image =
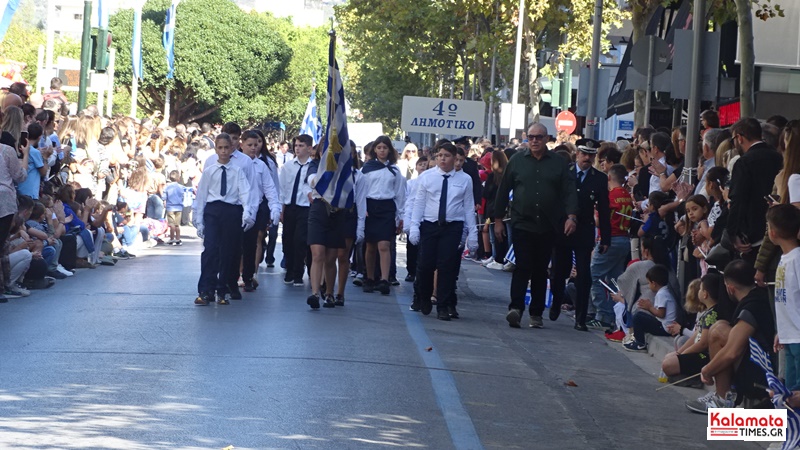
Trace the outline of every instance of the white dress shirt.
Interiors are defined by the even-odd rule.
[[[355,200],[357,205],[358,219],[358,230],[364,230],[366,216],[367,214],[367,199],[380,200],[386,200],[393,199],[395,203],[396,207],[395,221],[397,226],[402,219],[405,204],[406,184],[406,180],[395,165],[393,173],[389,168],[370,171],[366,175],[362,171],[356,181],[355,190]]]
[[[435,171],[426,171],[416,177],[410,180],[406,184],[406,199],[404,207],[404,232],[409,233],[416,196],[419,186],[419,179],[429,173],[433,173]]]
[[[239,150],[237,150],[232,153],[230,161],[234,165],[242,170],[250,186],[255,185],[255,175],[251,158],[243,153]],[[251,217],[255,217],[260,199],[258,192],[253,189],[250,193],[252,197],[249,202],[249,206],[252,210],[250,211]],[[204,164],[204,173],[205,170],[218,162],[218,156],[215,152],[207,158]]]
[[[311,161],[310,157],[303,164],[297,159],[293,159],[282,166],[279,173],[280,185],[281,203],[289,206],[292,202],[292,195],[294,184],[298,171],[301,172],[295,204],[306,207],[310,206],[308,196],[311,191],[311,187],[307,182],[309,164]]]
[[[278,151],[276,155],[276,160],[277,164],[279,167],[283,167],[286,163],[290,162],[295,159],[293,154],[288,152],[288,150],[285,154],[280,151]]]
[[[467,234],[467,242],[469,247],[477,246],[477,229],[474,211],[474,203],[471,177],[462,171],[457,172],[454,170],[447,173],[438,168],[428,170],[417,179],[417,188],[412,215],[410,233],[419,236],[419,225],[424,221],[437,223],[439,218],[439,209],[442,187],[443,175],[449,175],[446,205],[446,222],[463,221]]]
[[[203,214],[207,204],[212,202],[219,201],[234,205],[241,205],[243,209],[243,222],[253,221],[255,217],[251,205],[251,185],[241,168],[231,161],[224,165],[215,163],[205,169],[198,185],[193,214],[195,226],[199,229],[204,228]],[[226,179],[226,194],[221,196],[222,167],[225,167]]]
[[[274,184],[272,177],[269,172],[269,169],[264,161],[258,158],[253,158],[252,162],[255,175],[255,183],[251,188],[258,193],[259,204],[262,196],[266,198],[271,211],[271,219],[275,224],[279,220],[280,206],[280,202],[277,189]]]

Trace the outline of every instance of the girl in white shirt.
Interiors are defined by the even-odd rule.
[[[403,229],[403,207],[405,199],[405,185],[406,181],[395,164],[398,156],[388,136],[380,136],[374,141],[371,151],[371,160],[366,163],[362,169],[362,174],[357,180],[356,189],[358,217],[357,239],[366,241],[366,251],[365,258],[367,274],[363,287],[365,292],[374,292],[376,287],[384,296],[390,293],[389,275],[391,260],[391,242]],[[381,280],[375,280],[376,249],[380,256]]]

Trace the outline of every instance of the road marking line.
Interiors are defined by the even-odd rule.
[[[435,347],[430,351],[425,350],[433,345],[426,331],[420,317],[420,313],[409,311],[407,304],[401,304],[399,296],[395,296],[406,324],[408,332],[415,344],[425,366],[428,370],[436,399],[448,428],[454,447],[458,449],[480,450],[484,448],[478,436],[473,423],[462,402],[452,373],[446,368]]]

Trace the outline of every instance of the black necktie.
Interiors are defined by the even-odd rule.
[[[226,168],[225,166],[221,166],[222,173],[221,174],[221,182],[220,195],[224,197],[226,195],[227,191],[227,179]]]
[[[292,192],[292,196],[290,205],[296,205],[296,198],[298,193],[301,176],[303,165],[300,165],[296,177],[294,181]]]
[[[441,226],[445,225],[447,221],[446,211],[447,203],[448,183],[448,179],[450,175],[444,174],[443,179],[440,200],[439,207],[438,220],[438,224]]]
[[[579,184],[582,184],[583,180],[584,171],[578,171],[577,174],[577,180]]]

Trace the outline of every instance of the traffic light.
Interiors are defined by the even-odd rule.
[[[561,80],[547,77],[540,77],[538,81],[541,87],[540,98],[542,102],[549,103],[554,107],[558,107],[561,101]]]
[[[91,68],[100,74],[107,70],[109,62],[109,49],[111,46],[112,40],[112,36],[108,29],[98,29],[96,35],[92,35],[92,51]]]

